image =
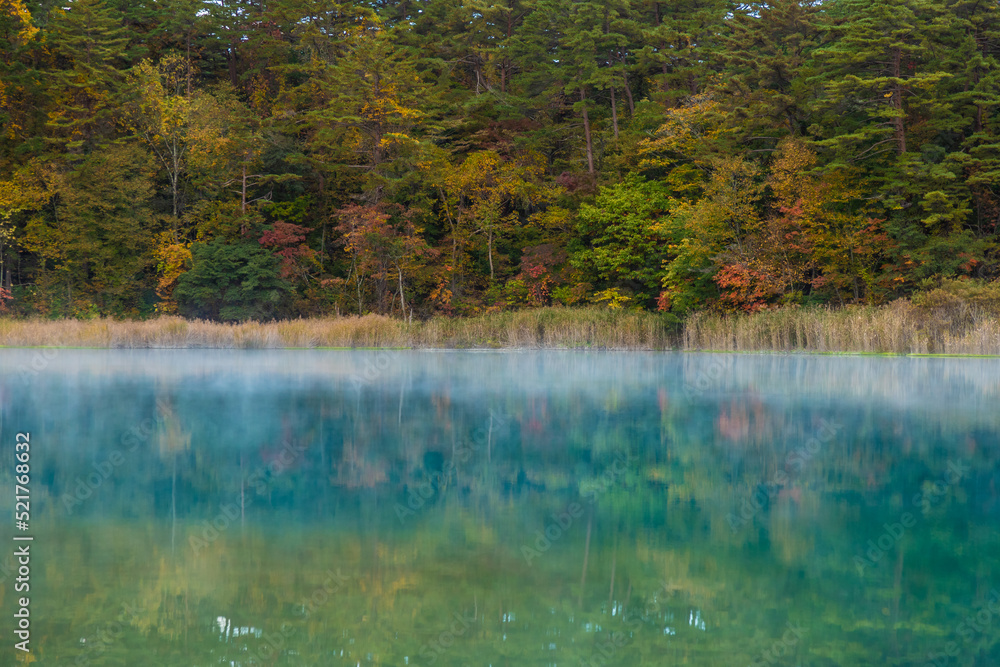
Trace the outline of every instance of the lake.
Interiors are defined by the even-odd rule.
[[[0,534],[9,546],[0,555],[5,634],[0,664],[14,664],[18,599],[30,594],[30,646],[35,665],[476,665],[1000,665],[1000,359],[969,359],[557,351],[439,351],[7,350],[0,352],[0,430],[9,461],[0,489],[13,506],[16,433],[30,433],[30,527],[19,532],[10,516]],[[17,566],[12,554],[30,535],[30,593],[16,592]]]

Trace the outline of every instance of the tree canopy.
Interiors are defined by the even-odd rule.
[[[395,0],[347,5],[318,0],[278,0],[268,3],[167,0],[137,5],[106,0],[74,0],[59,6],[27,0],[0,1],[0,281],[5,312],[24,315],[144,317],[162,311],[229,319],[374,312],[414,317],[586,302],[683,314],[693,310],[752,311],[787,304],[873,304],[908,295],[947,279],[999,277],[1000,5],[962,0],[780,0],[734,4],[708,0],[665,3],[654,0],[506,0],[499,3]]]

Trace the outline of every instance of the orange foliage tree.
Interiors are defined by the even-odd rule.
[[[716,304],[723,311],[753,311],[784,303],[797,303],[807,300],[858,302],[871,297],[876,287],[872,278],[890,243],[879,222],[867,212],[863,193],[849,169],[840,167],[817,172],[815,154],[801,139],[789,138],[780,143],[768,170],[740,158],[718,161],[702,198],[688,213],[688,230],[692,237],[684,246],[697,248],[714,266],[713,280],[720,291]],[[673,295],[668,289],[661,297],[661,307],[668,306]]]
[[[405,292],[407,276],[416,270],[426,258],[433,256],[434,252],[422,237],[420,229],[416,227],[407,211],[398,206],[372,204],[368,205],[350,205],[338,211],[339,224],[337,230],[343,234],[343,244],[352,261],[349,281],[353,279],[358,305],[358,313],[365,313],[364,294],[368,292],[372,294],[376,312],[387,314],[391,313],[397,300],[401,315],[407,311]]]

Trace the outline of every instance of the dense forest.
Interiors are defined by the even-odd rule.
[[[942,278],[994,279],[998,274],[1000,49],[1000,5],[976,0],[849,0],[760,2],[623,0],[380,0],[340,4],[327,0],[144,0],[74,0],[63,3],[0,0],[0,305],[15,315],[143,317],[159,313],[228,320],[374,312],[399,316],[461,315],[554,304],[658,310],[676,318],[694,310],[753,311],[782,304],[882,303],[932,286]]]

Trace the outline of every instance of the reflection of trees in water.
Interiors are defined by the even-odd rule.
[[[996,413],[977,409],[911,409],[898,384],[929,379],[933,369],[890,365],[890,381],[879,377],[863,390],[864,366],[851,361],[841,375],[825,360],[748,358],[701,396],[686,396],[681,388],[691,356],[675,370],[632,386],[620,378],[579,391],[528,392],[516,379],[477,391],[444,390],[417,373],[393,375],[349,393],[320,384],[241,392],[231,387],[188,394],[181,387],[127,382],[93,400],[75,394],[60,417],[44,422],[53,455],[40,460],[38,493],[57,499],[134,425],[155,417],[158,429],[69,521],[52,502],[38,517],[53,528],[39,601],[53,611],[52,627],[73,629],[47,647],[55,664],[71,664],[78,639],[119,613],[122,600],[144,610],[113,649],[168,657],[162,665],[243,659],[265,639],[251,636],[221,640],[216,619],[274,634],[289,625],[300,664],[338,664],[329,657],[344,650],[356,661],[396,665],[439,637],[457,612],[476,619],[437,663],[459,664],[493,656],[514,664],[589,660],[624,624],[623,613],[656,605],[608,664],[747,664],[783,635],[788,621],[807,627],[795,653],[802,664],[922,664],[995,583],[998,562]],[[971,475],[942,495],[888,555],[859,578],[852,559],[944,472],[950,456],[970,463]],[[788,465],[788,457],[816,433],[822,418],[844,424],[739,533],[724,520],[743,498]],[[262,469],[266,490],[247,505],[245,525],[236,524],[197,555],[187,548],[188,536],[223,503],[239,498],[242,480]],[[575,523],[529,567],[519,549],[550,517],[593,488],[601,488],[592,516]],[[455,471],[414,514],[401,523],[392,507],[451,463]],[[297,611],[336,566],[352,576],[342,593],[307,616]],[[979,370],[942,372],[942,381],[975,408],[976,390],[995,397]],[[995,639],[982,635],[962,659],[998,662]],[[601,479],[621,451],[629,453],[627,472],[604,487]],[[51,407],[32,396],[16,398],[19,414],[43,413]],[[308,445],[290,466],[274,466],[288,445]],[[782,383],[799,382],[802,396],[778,393]]]
[[[458,614],[475,618],[468,632],[446,652],[449,665],[489,655],[521,665],[556,655],[560,662],[588,659],[633,617],[641,621],[609,664],[662,664],[667,660],[715,666],[722,656],[743,665],[782,635],[788,622],[805,628],[805,639],[795,646],[802,664],[870,664],[888,658],[899,661],[922,659],[963,618],[996,564],[997,537],[973,536],[991,554],[980,560],[952,560],[953,571],[935,573],[933,593],[926,590],[929,561],[961,546],[965,533],[948,530],[949,521],[929,522],[937,555],[921,556],[922,544],[904,544],[882,569],[859,581],[846,550],[831,553],[816,537],[831,530],[836,540],[849,541],[850,527],[771,521],[769,550],[706,532],[704,510],[674,507],[668,500],[661,509],[664,522],[638,525],[611,501],[596,508],[584,591],[578,588],[587,528],[583,523],[528,568],[515,549],[525,537],[521,517],[531,505],[520,504],[486,522],[467,508],[446,504],[435,517],[400,533],[382,532],[379,538],[353,530],[295,526],[284,530],[262,527],[228,533],[196,557],[185,551],[171,559],[158,528],[106,524],[93,531],[71,530],[62,536],[60,573],[44,594],[74,601],[57,612],[72,617],[86,605],[94,628],[124,600],[144,610],[126,630],[127,644],[138,650],[177,655],[212,655],[239,662],[241,652],[260,649],[263,637],[221,638],[214,622],[222,615],[235,627],[256,627],[272,636],[291,625],[288,642],[305,664],[328,664],[330,652],[357,660],[373,654],[372,664],[398,664],[438,638]],[[318,606],[306,617],[299,610],[333,568],[343,569],[351,581],[330,603]],[[122,579],[117,586],[98,585],[107,576],[79,554],[85,540],[113,545],[105,563],[114,563]],[[70,644],[53,642],[50,657],[72,656]],[[785,548],[785,543],[812,543],[809,550]],[[898,636],[894,658],[888,633]]]

